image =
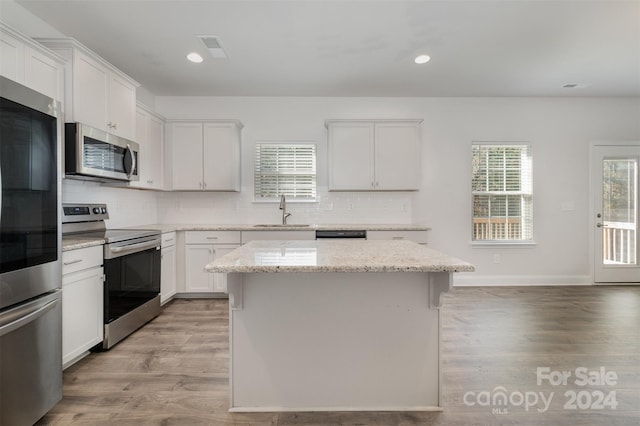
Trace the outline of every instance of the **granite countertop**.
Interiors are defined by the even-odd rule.
[[[420,225],[402,224],[311,224],[307,225],[303,224],[290,224],[286,225],[276,224],[261,224],[257,225],[253,224],[152,224],[132,227],[130,229],[156,229],[163,233],[177,231],[256,231],[293,230],[291,231],[309,230],[313,231],[320,230],[358,230],[383,231],[427,231],[432,229],[429,227]]]
[[[221,273],[293,272],[473,272],[476,268],[468,263],[410,241],[402,240],[323,240],[297,241],[275,240],[267,241],[255,240],[208,264],[205,268],[208,272]]]
[[[307,230],[311,231],[322,230],[355,230],[382,231],[428,231],[432,228],[420,225],[402,224],[313,224],[309,225],[289,224],[285,226],[276,224],[261,224],[257,226],[253,224],[151,224],[124,228],[122,229],[143,229],[156,230],[162,233],[178,231],[272,231],[276,230],[287,231],[298,231]],[[67,251],[104,244],[104,239],[76,238],[72,236],[68,237],[63,236],[62,243],[62,251]]]
[[[101,245],[105,243],[104,239],[86,238],[62,237],[62,252],[67,251]]]

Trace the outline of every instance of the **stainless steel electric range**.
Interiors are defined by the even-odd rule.
[[[109,216],[106,204],[63,204],[62,236],[77,239],[104,239],[104,267],[105,273],[104,296],[104,341],[94,349],[109,349],[140,327],[158,315],[160,311],[161,234],[159,230],[107,229],[105,223]]]

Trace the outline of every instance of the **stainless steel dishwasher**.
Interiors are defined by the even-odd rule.
[[[316,230],[316,240],[325,239],[367,239],[367,234],[366,230]]]

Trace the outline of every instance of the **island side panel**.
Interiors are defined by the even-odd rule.
[[[231,309],[231,411],[342,410],[422,410],[439,409],[439,310],[429,308],[428,273],[241,273],[242,304],[239,309]]]

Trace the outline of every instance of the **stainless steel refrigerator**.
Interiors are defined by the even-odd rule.
[[[62,398],[61,220],[61,159],[62,121],[60,104],[52,99],[0,76],[0,350],[0,425],[29,425],[35,423]]]

